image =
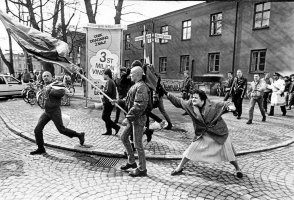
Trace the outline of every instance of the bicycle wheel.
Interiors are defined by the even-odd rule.
[[[75,88],[74,87],[70,87],[69,90],[70,93],[66,94],[69,96],[73,96],[75,92]]]
[[[29,101],[30,105],[34,105],[36,102],[36,95],[35,91],[31,90],[30,89],[27,93],[28,103]]]
[[[29,103],[27,96],[27,92],[29,91],[28,88],[24,88],[26,89],[23,89],[21,93],[24,101],[27,103]]]
[[[43,109],[45,108],[45,100],[44,93],[41,91],[40,90],[37,94],[37,98],[36,96],[37,100],[37,104]]]

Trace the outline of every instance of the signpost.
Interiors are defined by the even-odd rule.
[[[172,39],[171,35],[162,34],[156,33],[152,33],[146,34],[145,25],[144,26],[144,31],[142,36],[135,37],[135,41],[143,41],[144,47],[144,60],[145,60],[147,56],[146,55],[146,43],[151,43],[152,45],[152,62],[151,62],[154,66],[155,50],[155,43],[159,43],[159,39],[170,40]]]

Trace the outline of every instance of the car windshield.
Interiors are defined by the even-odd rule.
[[[9,76],[6,76],[6,79],[9,84],[17,84],[20,82],[18,80],[13,77]]]

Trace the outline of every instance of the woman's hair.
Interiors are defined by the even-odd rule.
[[[206,101],[207,97],[208,98],[205,92],[196,88],[191,90],[190,91],[191,96],[193,94],[198,94],[200,98],[200,100],[205,101]]]

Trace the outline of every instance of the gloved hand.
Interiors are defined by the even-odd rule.
[[[159,84],[158,87],[158,91],[163,93],[163,94],[167,95],[168,92],[165,90],[161,84]]]

